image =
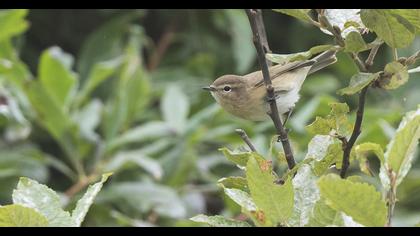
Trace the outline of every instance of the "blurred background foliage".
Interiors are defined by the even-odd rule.
[[[274,153],[269,151],[274,130],[271,121],[256,123],[240,120],[221,110],[210,95],[201,89],[223,74],[245,74],[258,69],[251,31],[246,14],[241,10],[38,10],[0,11],[0,97],[0,205],[11,203],[11,192],[21,175],[33,178],[62,193],[64,206],[70,207],[89,183],[97,180],[103,172],[112,170],[114,174],[99,195],[87,216],[83,226],[192,226],[197,224],[186,219],[199,214],[221,214],[230,217],[239,217],[240,209],[230,200],[225,198],[216,181],[224,176],[239,174],[238,170],[217,149],[221,147],[237,148],[244,145],[233,129],[242,127],[251,138],[259,152],[276,160],[280,171],[286,167],[284,160],[276,155],[281,148],[281,144],[274,144]],[[323,116],[329,113],[328,103],[333,101],[348,102],[354,119],[356,96],[338,97],[336,90],[345,87],[356,69],[345,53],[339,53],[337,63],[309,77],[303,87],[300,100],[289,123],[291,141],[298,161],[304,157],[310,137],[304,128],[318,115]],[[409,82],[397,90],[387,91],[372,88],[368,95],[361,136],[357,142],[376,142],[385,147],[405,112],[416,108],[420,101],[419,89],[420,81],[419,74],[412,74]],[[275,53],[291,53],[305,51],[316,45],[333,43],[330,37],[314,27],[270,10],[263,11],[270,48]],[[415,161],[413,168],[399,188],[395,225],[408,225],[416,223],[420,217],[420,165]],[[382,46],[373,68],[382,68],[392,53]],[[398,52],[403,56],[411,55],[420,48],[420,37],[411,46]],[[372,157],[370,166],[374,174],[378,173],[379,164]]]

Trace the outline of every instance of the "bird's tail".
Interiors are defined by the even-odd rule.
[[[328,50],[313,58],[311,60],[316,62],[314,64],[309,71],[308,74],[311,74],[328,66],[336,62],[337,60],[336,55],[336,51],[334,50]]]

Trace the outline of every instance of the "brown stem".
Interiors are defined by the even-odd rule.
[[[291,146],[288,139],[288,135],[281,122],[274,94],[274,89],[271,82],[267,61],[265,57],[266,51],[265,52],[262,40],[265,36],[260,36],[265,31],[261,13],[261,10],[253,9],[246,9],[246,11],[251,27],[253,34],[253,39],[254,45],[257,51],[259,63],[262,70],[265,85],[267,90],[267,94],[270,107],[269,115],[273,121],[278,134],[282,143],[289,169],[292,169],[296,165],[293,155],[292,151]]]
[[[169,46],[173,41],[175,34],[176,23],[174,20],[166,29],[162,36],[159,40],[156,50],[154,51],[149,60],[148,65],[147,67],[149,71],[153,71],[159,64],[162,58]]]
[[[342,168],[340,174],[341,178],[345,178],[345,175],[350,163],[349,164],[350,153],[352,148],[361,132],[361,126],[363,118],[365,102],[366,94],[369,86],[367,86],[361,90],[359,97],[359,101],[356,119],[352,134],[350,138],[345,146],[343,154],[343,159]]]
[[[250,151],[256,152],[256,150],[254,146],[250,140],[248,136],[244,130],[242,129],[235,129],[236,133],[238,133],[243,140],[249,147],[252,150]]]
[[[366,68],[368,70],[370,69],[373,64],[373,61],[379,49],[382,44],[381,42],[381,44],[374,46],[371,50],[368,57],[365,62]]]
[[[368,85],[362,89],[359,95],[358,107],[357,111],[355,124],[351,135],[348,141],[344,138],[341,139],[342,143],[343,151],[343,155],[342,168],[340,174],[341,178],[345,178],[346,173],[350,163],[349,161],[350,157],[351,150],[361,132],[361,127],[364,113],[364,109],[367,91],[370,85]],[[325,16],[321,8],[318,12],[319,16],[318,17],[321,25],[325,26],[326,29],[331,32],[340,46],[343,47],[345,46],[345,41],[341,35],[340,29],[337,27],[332,25]],[[376,55],[378,48],[374,47],[371,51],[367,61],[369,62],[368,66],[360,59],[357,53],[349,53],[351,57],[357,66],[360,72],[367,72],[373,62],[374,58]]]
[[[69,198],[73,197],[76,194],[86,187],[88,185],[93,182],[97,178],[97,174],[92,174],[88,176],[83,178],[80,178],[78,182],[77,182],[68,189],[65,191],[65,195]]]

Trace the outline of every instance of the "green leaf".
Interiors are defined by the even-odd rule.
[[[420,9],[390,9],[391,12],[401,16],[407,20],[414,26],[415,26],[417,35],[419,32],[420,34]]]
[[[89,71],[95,63],[112,59],[122,54],[123,48],[123,43],[124,37],[128,31],[132,21],[139,18],[143,15],[142,11],[135,10],[130,12],[124,12],[113,17],[107,22],[99,27],[87,37],[82,46],[80,51],[80,55],[77,62],[77,69],[83,79],[86,77]]]
[[[40,82],[44,89],[59,106],[67,106],[74,95],[77,83],[77,77],[75,73],[71,71],[73,60],[70,54],[64,53],[60,48],[56,47],[51,47],[42,53],[38,70]]]
[[[319,199],[314,206],[310,216],[308,224],[304,226],[315,227],[336,226],[343,226],[344,222],[342,217],[339,211],[335,210],[326,204],[324,199]]]
[[[103,105],[99,99],[93,99],[82,108],[74,113],[73,118],[74,123],[78,124],[80,132],[84,138],[93,142],[99,140],[99,135],[95,131],[101,120],[102,111]]]
[[[362,37],[359,32],[355,31],[352,31],[346,36],[345,41],[345,52],[355,52],[355,53],[363,51],[368,50],[368,46],[367,45]]]
[[[175,190],[167,186],[152,183],[142,182],[120,182],[111,184],[108,188],[102,191],[98,198],[98,202],[107,202],[119,205],[123,207],[128,207],[135,212],[145,214],[149,213],[152,210],[161,216],[166,217],[181,219],[185,218],[187,213],[185,204],[182,201]]]
[[[299,61],[306,60],[310,58],[319,53],[329,50],[335,46],[333,45],[319,45],[309,49],[308,51],[301,52],[290,54],[277,54],[267,53],[266,55],[266,59],[278,64],[284,64],[288,62]]]
[[[247,192],[249,192],[249,190],[246,179],[242,177],[226,177],[218,180],[218,184],[220,184],[225,188],[234,189],[238,189]]]
[[[309,164],[303,164],[298,170],[292,181],[294,190],[294,207],[292,216],[289,221],[289,225],[294,226],[304,226],[308,224],[311,213],[317,201],[320,197],[320,194],[316,182],[317,178],[314,174]]]
[[[369,175],[372,175],[370,170],[369,169],[367,157],[372,152],[377,156],[380,161],[381,165],[383,165],[384,161],[384,155],[382,147],[378,144],[369,142],[355,146],[352,152],[351,156],[355,155],[355,157],[359,162],[359,166],[362,172],[363,172]]]
[[[164,119],[171,128],[175,130],[178,134],[182,134],[185,130],[187,123],[187,119],[189,111],[190,106],[189,101],[187,97],[181,88],[175,85],[171,85],[165,90],[164,95],[162,99],[161,105],[161,109]]]
[[[70,127],[71,123],[68,116],[64,112],[62,107],[54,100],[51,97],[44,88],[38,81],[32,80],[26,83],[24,88],[27,96],[32,106],[35,110],[38,116],[38,120],[55,139],[60,139],[66,130]]]
[[[353,32],[357,32],[365,28],[360,17],[360,9],[325,9],[324,12],[325,16],[332,26],[336,26],[340,28],[342,37],[345,38],[347,37],[349,33]],[[320,28],[323,32],[327,34],[332,35],[329,31],[323,28]]]
[[[276,179],[272,172],[272,167],[270,162],[264,160],[260,161],[252,155],[252,156],[248,161],[246,169],[246,175],[252,198],[257,206],[262,212],[264,216],[262,221],[264,225],[270,226],[274,226],[280,223],[285,224],[292,214],[294,202],[294,196],[292,183],[290,177],[282,186],[275,183]]]
[[[247,192],[237,189],[229,188],[225,188],[224,186],[224,190],[225,194],[240,206],[241,206],[245,213],[252,213],[256,211],[257,211],[257,207],[251,197]]]
[[[304,21],[310,23],[312,19],[311,18],[308,14],[311,9],[273,9],[273,11],[282,13],[296,18]]]
[[[415,111],[410,111],[405,115],[400,123],[395,135],[392,139],[387,146],[386,151],[384,156],[386,165],[388,170],[392,170],[395,174],[397,178],[397,185],[402,181],[411,167],[411,166],[415,151],[418,145],[418,141],[420,137],[420,107]]]
[[[148,103],[150,98],[149,93],[150,92],[146,74],[143,69],[141,52],[145,39],[143,29],[139,26],[134,25],[129,28],[130,32],[128,42],[125,46],[125,53],[123,57],[123,64],[119,74],[116,76],[120,77],[117,81],[113,81],[116,87],[111,99],[106,103],[103,124],[105,139],[108,141],[114,138],[119,132],[124,131],[130,127],[137,117],[138,115],[143,113],[143,109]]]
[[[166,123],[159,121],[152,121],[147,123],[134,127],[130,129],[126,132],[118,136],[109,143],[107,149],[112,150],[118,147],[132,143],[139,143],[148,140],[166,136],[171,135],[171,130]]]
[[[394,48],[403,48],[408,46],[413,41],[415,34],[415,27],[407,20],[401,16],[394,13],[390,10],[384,9],[363,9],[360,14],[362,20],[366,27],[373,31],[391,47]]]
[[[304,159],[314,159],[317,161],[321,161],[327,154],[328,147],[333,144],[335,140],[332,136],[328,135],[317,135],[312,138],[308,145],[308,150],[306,155]]]
[[[7,40],[12,37],[18,35],[22,33],[27,29],[29,25],[27,21],[24,19],[28,13],[28,10],[24,9],[16,9],[12,10],[4,10],[0,11],[0,29],[2,29],[0,33],[0,41]]]
[[[335,162],[337,169],[341,169],[342,159],[343,154],[342,145],[340,142],[336,141],[335,143],[329,145],[324,158],[321,160],[314,162],[313,166],[313,170],[315,175],[320,176],[324,174]]]
[[[341,179],[337,174],[330,174],[321,177],[318,182],[319,189],[322,197],[326,199],[326,203],[335,210],[341,211],[350,216],[357,222],[367,226],[379,227],[384,226],[386,222],[387,210],[385,202],[382,200],[381,195],[375,188],[375,187],[366,183],[359,183],[344,179]]]
[[[374,74],[370,73],[366,73],[360,72],[359,73],[354,75],[350,80],[349,86],[345,88],[341,89],[337,91],[337,94],[342,95],[352,95],[360,91],[371,83],[379,78],[380,72]]]
[[[251,156],[255,156],[254,157],[259,159],[260,160],[264,160],[264,157],[260,156],[259,154],[247,151],[247,152],[240,151],[236,151],[228,150],[230,149],[224,147],[217,150],[221,151],[228,160],[234,163],[239,167],[242,168],[246,167],[247,163]]]
[[[101,181],[90,186],[89,187],[82,198],[78,200],[76,207],[72,212],[72,217],[74,223],[75,221],[75,226],[80,227],[86,215],[96,196],[98,194],[102,187],[104,183],[112,173],[106,173],[108,174],[103,174],[102,177]]]
[[[44,185],[40,184],[36,181],[23,177],[21,177],[17,186],[12,195],[14,204],[19,204],[36,210],[44,216],[45,216],[49,223],[49,226],[56,227],[64,226],[66,227],[70,227],[75,225],[75,223],[71,217],[69,212],[65,211],[61,208],[61,204],[60,197],[51,189]]]
[[[131,150],[129,151],[123,151],[119,152],[114,156],[111,159],[105,166],[105,170],[114,172],[121,171],[125,167],[132,163],[142,168],[148,172],[156,179],[161,179],[163,175],[163,171],[161,166],[158,161],[147,156],[138,150]]]
[[[226,217],[215,215],[217,216],[208,216],[200,214],[189,219],[196,222],[206,223],[211,226],[216,227],[250,227],[250,226],[247,222],[230,219],[224,218]]]
[[[84,102],[88,97],[91,92],[99,85],[108,78],[114,74],[119,66],[121,66],[122,62],[122,57],[118,57],[109,61],[99,62],[94,65],[92,70],[90,71],[88,76],[85,82],[77,96],[78,102],[79,104]]]
[[[248,70],[252,63],[255,59],[256,55],[254,47],[252,41],[252,31],[249,25],[248,19],[246,14],[243,10],[235,9],[229,9],[225,11],[228,19],[230,23],[231,30],[229,31],[232,35],[232,52],[236,62],[236,71],[240,74],[244,73]]]
[[[49,175],[47,155],[40,151],[38,147],[30,145],[26,144],[14,145],[3,146],[0,150],[0,174],[1,178],[5,179],[8,177],[12,177],[27,176],[31,178],[39,179],[43,181],[48,181]]]
[[[305,127],[308,133],[312,134],[313,135],[328,135],[330,132],[335,126],[333,120],[320,117],[317,116],[314,122],[313,122]]]
[[[345,103],[337,103],[333,102],[328,104],[331,108],[330,114],[325,118],[317,117],[315,121],[306,127],[307,131],[313,134],[319,134],[323,135],[330,134],[331,131],[335,131],[335,133],[342,136],[346,136],[350,134],[352,125],[348,120],[347,115],[349,111],[349,106]]]
[[[379,81],[379,85],[383,88],[388,89],[388,90],[395,89],[406,83],[408,81],[409,75],[407,69],[407,67],[403,65],[398,62],[394,61],[395,62],[388,63],[385,67],[384,72],[384,76],[381,77]]]
[[[16,204],[11,205],[0,206],[0,227],[44,227],[48,226],[48,222],[46,218],[35,210],[31,208],[26,207]]]

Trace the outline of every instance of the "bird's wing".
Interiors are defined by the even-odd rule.
[[[287,73],[290,72],[296,71],[302,68],[311,66],[316,62],[311,60],[307,60],[309,61],[304,61],[294,62],[283,65],[279,65],[273,66],[269,68],[270,76],[274,87],[279,91],[288,91],[294,87],[296,73]],[[254,87],[259,87],[264,85],[264,81],[261,70],[245,76],[243,76],[247,79],[256,79],[256,84],[255,82]]]

